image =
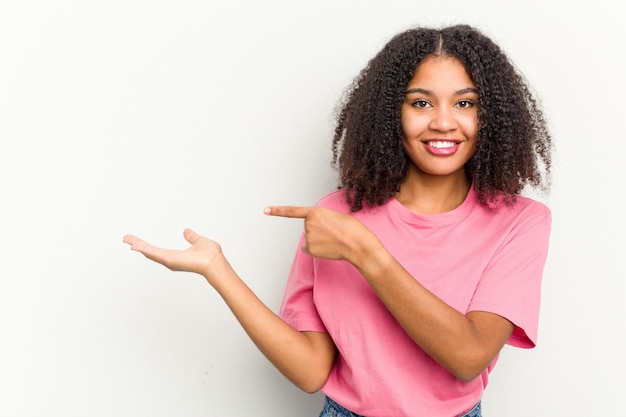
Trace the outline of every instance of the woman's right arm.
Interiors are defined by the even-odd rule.
[[[159,248],[131,235],[124,236],[124,242],[130,245],[131,249],[140,252],[147,258],[163,265],[171,270],[193,272],[204,276],[224,300],[251,339],[259,349],[281,373],[302,390],[310,393],[318,391],[326,381],[335,358],[336,351],[333,341],[327,333],[315,332],[299,332],[286,323],[260,300],[235,272],[223,254],[219,244],[186,228],[183,236],[191,245],[187,250],[182,251]]]

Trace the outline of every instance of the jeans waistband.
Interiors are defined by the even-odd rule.
[[[319,417],[365,417],[355,413],[345,408],[327,396],[326,395],[324,407]],[[455,417],[482,417],[481,408],[481,402],[479,401],[472,409],[467,412]]]

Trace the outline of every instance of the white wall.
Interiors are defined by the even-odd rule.
[[[554,189],[548,201],[555,215],[551,251],[546,269],[539,347],[529,352],[506,347],[483,404],[488,416],[623,416],[625,291],[623,183],[625,178],[624,78],[619,59],[626,34],[617,8],[608,1],[336,1],[296,2],[284,0],[211,2],[201,1],[111,0],[107,2],[23,0],[0,3],[0,177],[2,197],[0,208],[0,416],[169,416],[314,416],[319,412],[322,396],[301,394],[271,367],[246,337],[220,299],[199,276],[172,273],[132,252],[120,241],[124,233],[134,233],[160,245],[184,247],[181,230],[188,225],[219,241],[238,271],[270,307],[277,309],[301,226],[299,222],[265,217],[261,209],[268,204],[311,204],[335,185],[329,163],[332,107],[345,86],[372,55],[395,33],[415,24],[438,25],[465,22],[478,26],[503,46],[539,92],[552,125],[557,147]]]

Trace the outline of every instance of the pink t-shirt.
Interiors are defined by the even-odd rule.
[[[464,314],[470,311],[488,311],[505,317],[517,327],[507,344],[527,348],[533,347],[536,343],[542,274],[547,254],[551,220],[550,210],[541,203],[520,196],[512,207],[499,206],[493,211],[481,205],[472,189],[464,202],[453,211],[435,215],[417,215],[392,198],[385,205],[350,213],[343,190],[325,196],[317,205],[355,216],[378,236],[387,249],[419,282],[452,307]],[[488,376],[496,360],[477,379],[462,383],[429,356],[407,335],[357,270],[347,262],[313,258],[298,250],[289,277],[280,313],[284,320],[299,331],[328,332],[337,346],[338,355],[323,392],[340,404],[356,413],[370,417],[453,417],[470,409],[480,399],[487,384]]]

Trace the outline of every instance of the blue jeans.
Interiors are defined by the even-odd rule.
[[[364,417],[348,410],[343,407],[328,397],[326,396],[324,407],[319,417]],[[456,417],[482,417],[481,410],[481,405],[480,400],[470,411],[462,415]]]

